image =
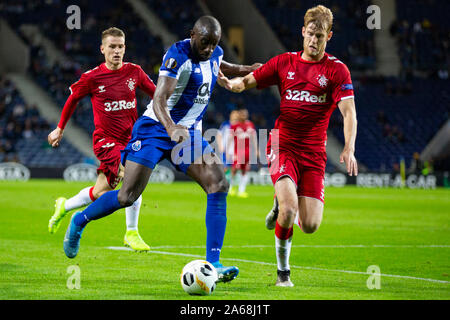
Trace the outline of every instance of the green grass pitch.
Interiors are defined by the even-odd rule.
[[[83,234],[80,251],[75,259],[67,259],[62,248],[64,234],[69,220],[67,216],[56,234],[50,235],[47,230],[48,220],[53,212],[54,199],[59,196],[71,197],[88,183],[69,183],[59,180],[31,180],[27,182],[0,182],[0,299],[152,299],[240,300],[360,299],[450,299],[450,191],[445,189],[427,190],[363,189],[352,187],[326,189],[326,201],[322,225],[315,234],[307,235],[295,227],[290,263],[293,288],[275,288],[276,266],[273,231],[265,230],[264,217],[272,205],[273,188],[269,186],[249,186],[249,199],[228,198],[228,216],[227,231],[221,257],[225,265],[237,265],[240,269],[240,277],[228,284],[219,284],[214,294],[207,297],[191,297],[182,290],[179,281],[180,272],[188,261],[205,257],[205,221],[206,197],[200,187],[193,183],[149,184],[144,194],[139,224],[140,234],[152,248],[151,253],[137,253],[130,251],[109,249],[122,246],[125,229],[125,215],[123,210],[89,224]],[[381,268],[380,289],[369,290],[367,268],[373,264]],[[70,265],[79,265],[81,289],[68,289],[67,282],[71,274],[67,272]]]

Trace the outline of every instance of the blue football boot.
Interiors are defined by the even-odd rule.
[[[72,258],[76,257],[77,254],[79,249],[81,236],[83,231],[84,227],[79,226],[75,225],[74,220],[75,215],[82,213],[80,212],[76,212],[72,217],[69,225],[66,232],[63,245],[65,254],[68,258]]]
[[[233,280],[237,277],[239,273],[239,269],[237,267],[233,266],[227,267],[223,266],[220,262],[216,262],[212,265],[216,268],[218,275],[218,280],[215,282],[229,282]]]

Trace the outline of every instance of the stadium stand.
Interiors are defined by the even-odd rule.
[[[357,88],[358,133],[356,144],[356,157],[372,171],[390,172],[394,165],[399,163],[401,158],[405,159],[406,165],[410,167],[414,152],[421,152],[441,126],[445,123],[449,116],[450,96],[448,89],[448,82],[434,79],[413,79],[410,85],[411,92],[403,94],[392,94],[389,86],[383,82],[373,83],[366,85],[362,85]],[[342,117],[336,111],[330,121],[330,129],[339,140],[344,141],[342,129]],[[432,105],[433,112],[429,112]]]
[[[448,1],[426,0],[415,0],[411,1],[401,0],[397,0],[397,20],[390,27],[391,35],[397,39],[398,47],[398,52],[401,58],[402,64],[402,73],[410,73],[417,71],[421,72],[428,76],[443,79],[448,79],[448,72],[450,57],[450,35],[449,33],[450,23],[448,19],[448,12],[450,12],[450,4]]]
[[[392,171],[403,157],[409,167],[415,153],[421,151],[448,118],[450,101],[448,87],[449,49],[449,23],[446,17],[450,4],[444,1],[430,0],[396,0],[397,20],[389,29],[398,42],[398,53],[402,62],[402,73],[397,77],[384,78],[372,76],[377,62],[374,45],[374,32],[365,27],[366,15],[365,8],[372,3],[368,0],[360,1],[329,0],[321,2],[331,8],[335,16],[334,37],[327,50],[347,64],[352,72],[356,93],[359,128],[356,155],[359,161],[372,171]],[[153,80],[157,81],[157,74],[165,49],[160,38],[153,36],[128,3],[116,0],[82,1],[43,1],[8,0],[2,2],[0,14],[27,41],[20,26],[26,24],[38,25],[42,33],[70,58],[63,63],[50,64],[44,48],[28,42],[31,49],[31,59],[30,74],[54,99],[62,107],[69,93],[68,87],[80,77],[81,73],[101,63],[103,58],[98,49],[100,32],[113,25],[123,29],[127,36],[126,60],[140,64]],[[257,128],[271,128],[278,113],[279,100],[267,90],[260,91],[254,90],[237,95],[216,86],[203,123],[204,129],[219,127],[220,123],[228,117],[231,110],[241,105],[247,107]],[[300,47],[302,18],[307,8],[317,4],[312,0],[301,1],[287,0],[252,0],[256,6],[285,46],[287,51],[298,51]],[[160,17],[170,31],[180,39],[188,37],[193,22],[200,16],[204,14],[195,1],[188,2],[175,0],[160,1],[154,0],[142,0],[146,5]],[[66,6],[76,4],[84,8],[83,29],[68,32],[65,26]],[[93,130],[92,112],[89,99],[85,98],[78,107],[72,118],[90,134]],[[330,120],[330,132],[343,143],[342,119],[337,109]],[[142,113],[149,100],[146,96],[138,92],[138,112]],[[329,164],[327,171],[336,169]],[[435,10],[438,3],[440,10]]]
[[[358,116],[358,136],[356,146],[356,156],[369,170],[389,172],[393,170],[403,157],[407,166],[411,165],[414,152],[421,152],[434,135],[448,118],[450,104],[448,87],[449,37],[448,20],[443,12],[448,12],[450,4],[444,1],[424,0],[407,1],[397,0],[398,21],[391,28],[391,34],[396,37],[403,68],[399,77],[378,77],[370,76],[370,71],[374,69],[376,61],[373,32],[365,28],[366,17],[365,10],[371,1],[322,1],[332,9],[335,18],[334,37],[327,47],[327,51],[336,56],[348,65],[353,74],[353,79],[356,90],[356,101]],[[288,51],[298,51],[301,46],[301,37],[300,33],[303,15],[308,8],[316,4],[314,1],[290,1],[254,0],[255,4],[282,41]],[[330,121],[330,132],[343,143],[342,118],[339,111],[335,111]],[[442,10],[437,14],[433,4],[443,5]],[[433,113],[429,112],[429,105],[433,105]]]
[[[34,78],[55,100],[61,108],[70,93],[68,89],[70,85],[78,80],[82,73],[94,67],[103,62],[103,57],[99,51],[101,31],[113,26],[119,27],[125,31],[127,46],[125,60],[141,65],[150,77],[155,81],[164,49],[160,38],[151,35],[141,20],[136,16],[127,2],[101,0],[96,2],[88,1],[19,1],[13,2],[3,10],[1,16],[5,18],[29,44],[31,48],[31,61],[30,72]],[[69,60],[51,65],[45,52],[45,48],[31,44],[22,33],[21,26],[26,24],[39,25],[42,33],[54,42],[55,46],[68,56]],[[87,96],[79,104],[73,116],[73,120],[91,135],[94,129],[90,100]],[[79,5],[87,13],[84,19],[82,30],[74,29],[67,33],[65,8],[74,4]],[[150,99],[139,90],[137,95],[139,115],[143,112]]]
[[[13,83],[5,78],[0,77],[0,162],[19,162],[29,167],[47,167],[64,168],[71,164],[83,161],[84,156],[73,147],[70,143],[66,142],[57,149],[53,149],[47,144],[46,139],[48,133],[53,124],[49,124],[45,119],[41,117],[36,107],[27,105],[15,87]]]
[[[345,61],[351,70],[371,70],[375,68],[376,61],[375,57],[374,32],[366,28],[365,10],[370,3],[368,0],[361,1],[355,0],[348,1],[344,0],[332,0],[330,1],[322,1],[319,3],[327,6],[332,10],[334,18],[334,24],[333,28],[335,32],[333,39],[327,48],[328,52],[336,56],[343,61]],[[310,0],[306,1],[286,0],[281,1],[269,0],[252,0],[279,37],[287,51],[298,51],[301,46],[301,28],[303,25],[303,17],[307,9],[317,5],[317,1]],[[344,29],[346,32],[339,32]]]

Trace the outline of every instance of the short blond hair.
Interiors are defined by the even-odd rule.
[[[120,29],[116,27],[112,27],[103,31],[101,37],[102,43],[104,39],[109,36],[120,37],[126,38],[125,37],[125,33]]]
[[[318,6],[308,9],[304,17],[304,23],[305,29],[312,22],[318,29],[324,30],[328,33],[331,31],[333,23],[333,15],[330,9],[322,5],[318,5]]]

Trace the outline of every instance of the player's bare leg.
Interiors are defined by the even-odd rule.
[[[145,189],[147,185],[149,179],[152,172],[152,169],[140,164],[133,161],[127,160],[125,166],[124,176],[122,185],[120,189],[117,197],[119,202],[122,206],[127,207],[133,204],[140,196]]]
[[[302,197],[298,197],[299,211],[295,223],[300,227],[303,232],[308,234],[313,233],[318,229],[321,223],[323,216],[323,210],[324,206],[323,202],[319,200],[314,198],[306,197],[300,196]]]
[[[226,224],[227,219],[226,214],[226,199],[229,188],[229,184],[225,176],[222,165],[218,157],[214,154],[210,154],[208,163],[195,163],[190,165],[186,174],[196,181],[203,189],[207,195],[207,207],[205,220],[207,232],[206,247],[206,260],[213,264],[219,275],[218,282],[228,282],[236,278],[239,272],[238,268],[234,266],[228,267],[222,265],[219,260],[225,234]]]
[[[290,269],[289,260],[292,242],[293,225],[298,208],[298,202],[296,186],[290,177],[286,176],[277,181],[275,185],[275,190],[279,205],[279,211],[275,227],[275,245],[277,261],[277,281],[275,285],[278,286],[292,287],[293,285],[290,279]]]

